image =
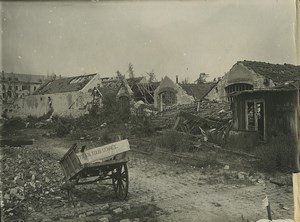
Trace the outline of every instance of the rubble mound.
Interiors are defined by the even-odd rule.
[[[1,159],[2,170],[1,181],[2,179],[3,210],[5,221],[13,221],[20,218],[24,219],[33,212],[38,211],[45,207],[56,204],[63,199],[64,194],[60,187],[63,176],[59,165],[53,156],[36,149],[28,148],[27,146],[21,147],[6,147],[8,146],[2,148],[2,153],[3,155]]]

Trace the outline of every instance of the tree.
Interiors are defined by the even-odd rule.
[[[156,81],[156,77],[153,69],[152,68],[151,72],[146,72],[146,74],[147,74],[149,78],[149,82],[155,82]]]
[[[129,78],[134,78],[134,72],[133,65],[134,64],[130,63],[129,62],[128,69]]]
[[[117,75],[117,77],[120,81],[123,77],[123,75],[122,74],[118,69],[116,73]]]
[[[195,82],[198,84],[207,82],[206,81],[206,78],[210,75],[205,73],[200,73],[198,78]]]

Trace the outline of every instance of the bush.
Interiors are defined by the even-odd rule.
[[[193,147],[192,140],[191,136],[181,133],[177,131],[171,130],[172,131],[168,131],[162,135],[158,137],[154,140],[154,144],[157,146],[164,147],[172,151],[173,152],[184,152],[192,150]]]
[[[69,134],[70,130],[70,128],[69,124],[65,123],[64,123],[59,119],[56,123],[54,131],[55,131],[58,137],[62,137],[68,134]]]
[[[133,134],[139,136],[151,136],[155,131],[153,126],[151,123],[151,122],[150,118],[145,115],[143,116],[132,116],[131,119],[133,126],[131,132]]]
[[[270,139],[270,143],[257,146],[255,153],[261,160],[259,166],[259,167],[268,172],[272,172],[276,171],[287,172],[292,171],[293,167],[294,155],[294,151],[295,146],[297,146],[296,142],[292,138],[285,135],[281,135],[274,138]]]
[[[16,130],[25,128],[26,125],[23,119],[19,117],[14,118],[10,119],[9,119],[4,122],[3,126],[3,130],[4,132],[7,131]]]

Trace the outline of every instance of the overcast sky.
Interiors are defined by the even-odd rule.
[[[127,71],[129,61],[133,64],[136,76],[142,75],[153,69],[159,81],[165,74],[174,79],[177,74],[182,81],[186,76],[192,83],[201,72],[210,73],[211,78],[221,76],[226,72],[239,60],[253,60],[274,63],[288,63],[295,64],[296,60],[294,39],[295,5],[295,0],[259,0],[255,1],[243,0],[211,0],[209,1],[147,1],[61,2],[7,2],[1,3],[2,62],[1,69],[7,72],[45,74],[54,72],[66,76],[72,76],[97,72],[104,76],[114,76],[119,69],[124,75]]]

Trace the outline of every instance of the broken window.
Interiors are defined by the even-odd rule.
[[[260,136],[260,139],[263,140],[265,139],[265,125],[264,106],[264,101],[246,101],[246,130],[254,131],[258,131]]]
[[[255,130],[255,115],[254,106],[254,102],[248,102],[247,105],[247,118],[248,122],[247,129],[250,130]]]
[[[162,93],[162,100],[163,104],[169,106],[175,104],[176,104],[177,101],[175,93],[170,91],[164,91],[166,92]]]

